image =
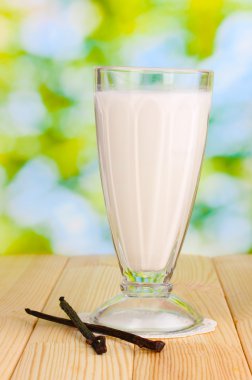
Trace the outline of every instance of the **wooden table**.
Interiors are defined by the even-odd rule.
[[[210,333],[184,338],[166,340],[166,347],[159,355],[112,338],[107,339],[108,353],[98,357],[85,342],[79,332],[71,328],[36,319],[26,314],[23,308],[28,307],[56,315],[64,316],[58,305],[58,299],[62,294],[78,311],[90,311],[118,292],[121,277],[115,259],[111,256],[87,256],[71,258],[60,256],[28,256],[0,257],[0,379],[30,380],[99,379],[103,380],[126,379],[147,380],[180,379],[191,380],[226,380],[251,379],[252,363],[252,256],[246,255],[220,257],[213,259],[203,257],[186,255],[180,257],[173,279],[175,291],[196,306],[204,316],[215,319],[218,323],[217,329]]]

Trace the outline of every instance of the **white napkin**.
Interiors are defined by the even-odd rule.
[[[214,320],[206,318],[204,318],[201,324],[191,329],[186,330],[181,332],[172,332],[168,334],[163,334],[162,336],[162,333],[153,335],[155,334],[147,333],[141,334],[141,336],[148,338],[179,338],[191,336],[199,334],[203,334],[214,331],[218,323]],[[80,313],[79,316],[83,322],[92,323],[92,322],[89,317],[89,313]]]

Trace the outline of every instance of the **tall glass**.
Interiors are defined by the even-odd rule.
[[[100,168],[104,197],[113,241],[122,275],[121,294],[108,301],[91,315],[93,322],[140,333],[165,334],[192,328],[202,321],[201,315],[189,304],[171,292],[172,286],[170,282],[185,235],[194,203],[205,146],[211,100],[213,72],[201,70],[184,70],[120,67],[97,67],[96,73],[95,111]]]

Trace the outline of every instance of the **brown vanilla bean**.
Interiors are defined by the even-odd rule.
[[[156,352],[160,352],[164,348],[165,344],[163,341],[153,341],[131,333],[124,331],[119,330],[105,326],[85,323],[88,328],[92,331],[97,333],[101,333],[110,336],[132,343],[142,348],[146,348]],[[72,327],[75,327],[71,320],[54,316],[26,308],[25,311],[29,314],[35,317],[50,321]]]
[[[102,354],[107,352],[106,342],[106,338],[102,335],[96,336],[93,333],[79,317],[77,313],[74,310],[63,297],[59,298],[60,303],[60,307],[62,308],[71,320],[72,321],[74,325],[86,339],[88,344],[90,344],[98,355]]]

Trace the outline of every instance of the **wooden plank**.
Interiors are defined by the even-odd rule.
[[[43,307],[58,277],[67,261],[67,258],[56,256],[41,256],[28,255],[24,256],[7,256],[0,257],[0,380],[9,379],[14,370],[20,356],[32,332],[36,319],[32,319],[24,312],[24,308],[32,304],[34,308],[40,309]]]
[[[14,374],[13,379],[36,380],[43,379],[50,380],[79,379],[128,380],[132,378],[134,347],[126,343],[122,343],[115,339],[107,338],[108,351],[105,355],[99,356],[94,353],[91,347],[86,344],[82,336],[76,330],[44,321],[39,321],[30,339]],[[119,292],[119,285],[121,278],[118,267],[112,257],[79,257],[70,260],[52,293],[44,310],[55,315],[64,316],[58,305],[58,298],[63,295],[73,306],[77,311],[91,311],[112,296]]]
[[[242,346],[251,370],[252,372],[252,255],[236,255],[234,256],[227,256],[215,258],[214,260],[217,272],[225,293],[226,299],[228,303],[241,341]]]
[[[208,334],[197,335],[192,337],[172,339],[166,340],[166,348],[159,355],[135,348],[135,353],[133,375],[134,380],[170,379],[183,380],[222,380],[241,379],[248,380],[252,378],[238,338],[236,330],[234,325],[213,265],[210,259],[201,257],[191,256],[181,256],[178,261],[178,265],[173,277],[174,287],[174,292],[180,295],[190,302],[205,316],[216,320],[218,325],[215,331]]]

